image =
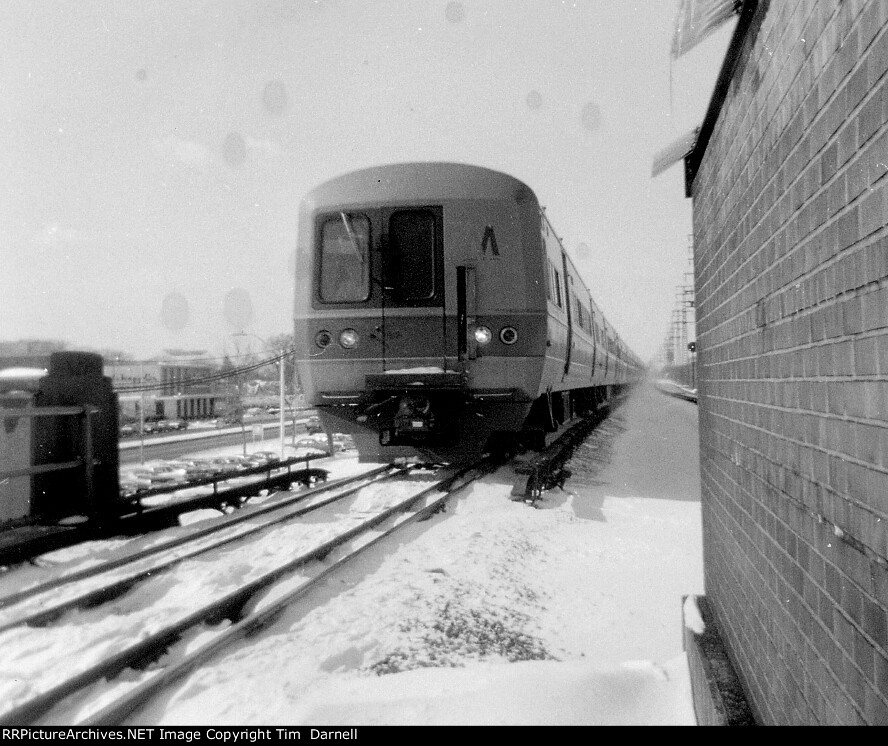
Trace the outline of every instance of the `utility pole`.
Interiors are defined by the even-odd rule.
[[[285,372],[284,370],[285,350],[280,350],[280,357],[278,362],[279,368],[279,422],[280,444],[280,457],[282,461],[285,459],[285,397],[284,393],[285,383]],[[295,429],[295,419],[294,421],[294,431]]]
[[[281,461],[285,459],[285,398],[284,394],[285,384],[285,378],[284,361],[286,350],[282,348],[279,352],[278,364],[279,368],[279,434],[280,440],[279,445]],[[251,336],[260,341],[264,348],[268,349],[269,343],[254,333],[238,332],[231,336]],[[295,415],[294,417],[294,433],[295,431]]]
[[[140,417],[140,425],[139,429],[140,437],[140,447],[139,451],[140,459],[140,464],[144,465],[144,431],[145,423],[144,408],[145,404],[144,387],[145,382],[144,373],[144,361],[140,361],[140,403],[139,407]]]

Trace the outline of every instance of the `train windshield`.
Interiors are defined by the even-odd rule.
[[[320,256],[320,298],[326,302],[356,302],[365,301],[369,296],[370,283],[369,276],[368,248],[370,244],[370,220],[364,215],[340,213],[326,218],[321,227]]]

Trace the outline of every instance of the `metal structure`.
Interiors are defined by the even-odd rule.
[[[285,459],[285,399],[285,360],[286,350],[282,349],[279,352],[278,364],[279,370],[279,418],[280,446],[280,459]],[[249,336],[259,340],[265,348],[269,347],[268,342],[257,335],[252,333],[242,332],[232,334],[232,336]],[[294,423],[294,432],[295,430],[295,421]]]
[[[679,383],[696,388],[696,365],[695,298],[693,271],[684,272],[684,282],[675,288],[675,304],[671,313],[670,325],[658,359],[659,367],[664,370],[666,376],[678,379]],[[692,236],[689,236],[689,262],[693,268],[693,257]]]

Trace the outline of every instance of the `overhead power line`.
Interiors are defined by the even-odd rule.
[[[292,348],[283,351],[277,355],[251,364],[204,376],[189,378],[184,378],[176,380],[149,384],[141,384],[115,387],[115,390],[120,393],[136,393],[165,388],[174,385],[190,385],[206,383],[237,377],[247,373],[281,361],[296,351]]]

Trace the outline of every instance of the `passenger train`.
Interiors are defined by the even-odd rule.
[[[457,462],[491,449],[512,447],[518,442],[537,448],[564,422],[602,406],[643,375],[643,367],[602,314],[530,187],[507,174],[471,165],[428,162],[373,167],[334,178],[309,192],[300,205],[294,318],[297,367],[308,405],[316,408],[326,430],[353,434],[362,461],[419,460]]]

